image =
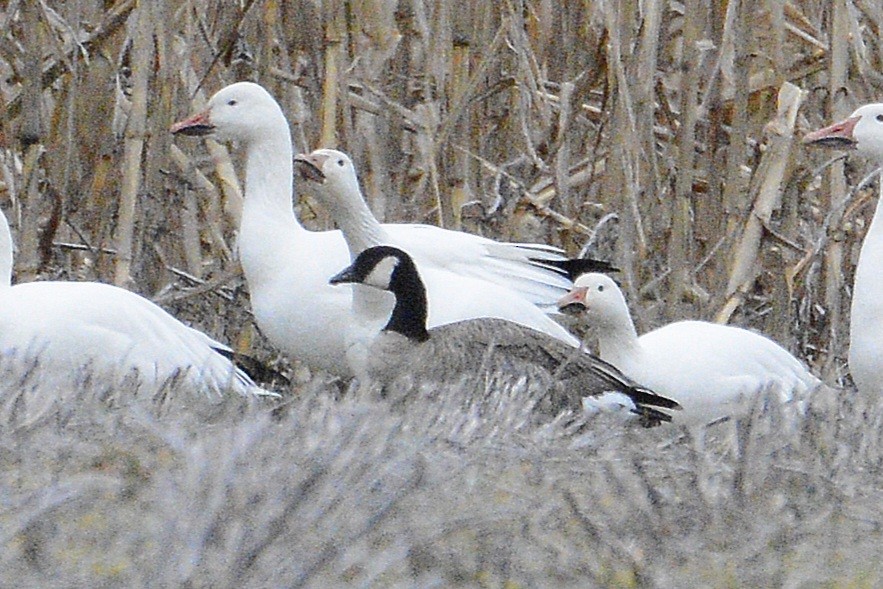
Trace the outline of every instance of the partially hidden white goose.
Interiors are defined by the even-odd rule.
[[[883,308],[883,203],[883,198],[879,198],[871,224],[864,238],[855,272],[850,315],[850,340],[848,358],[850,372],[859,391],[874,394],[883,394]],[[878,103],[861,106],[845,120],[807,134],[804,138],[805,144],[843,149],[852,149],[883,166],[883,104]],[[881,196],[883,196],[883,183],[881,183]]]
[[[373,246],[392,245],[407,251],[417,266],[431,302],[429,309],[430,326],[443,325],[468,318],[491,317],[506,319],[542,331],[574,346],[578,345],[578,341],[531,302],[551,303],[572,283],[568,278],[544,267],[525,263],[523,251],[515,250],[518,256],[514,261],[507,250],[519,247],[466,233],[425,225],[381,225],[370,211],[362,194],[354,164],[345,153],[331,149],[320,149],[308,154],[300,154],[293,158],[308,189],[332,215],[346,240],[352,262],[363,251]],[[356,285],[353,297],[354,321],[347,335],[347,358],[356,375],[361,376],[366,360],[368,342],[389,316],[394,300],[387,292]],[[575,264],[584,264],[580,270],[611,266],[595,260],[568,260],[572,272]],[[509,258],[500,259],[489,254],[496,249]],[[514,285],[518,293],[513,293],[509,285]],[[543,247],[541,254],[550,251]]]
[[[739,413],[751,407],[749,403],[759,391],[771,388],[785,401],[803,396],[820,382],[792,355],[769,338],[745,329],[700,321],[680,321],[666,325],[639,337],[637,333],[622,292],[610,277],[595,272],[578,277],[573,290],[559,301],[560,310],[580,315],[597,331],[600,357],[614,365],[631,378],[665,396],[677,401],[684,410],[676,416],[676,421],[696,424]]]
[[[553,415],[563,409],[579,410],[583,397],[596,397],[615,392],[630,398],[636,412],[652,423],[671,420],[671,415],[659,409],[678,409],[678,404],[634,382],[608,363],[536,330],[499,318],[478,318],[427,329],[428,306],[433,306],[417,268],[408,253],[392,246],[375,246],[362,251],[352,264],[330,279],[331,284],[353,283],[391,292],[395,299],[394,307],[382,329],[378,330],[370,346],[367,375],[371,382],[379,384],[391,395],[402,395],[401,391],[440,389],[443,394],[457,394],[465,376],[482,383],[495,383],[498,387],[522,389],[537,385],[548,393],[540,407]]]
[[[264,88],[251,82],[239,82],[223,88],[209,100],[206,110],[171,126],[172,133],[191,135],[212,135],[218,139],[236,141],[246,150],[245,199],[239,236],[239,252],[257,324],[271,342],[285,353],[336,374],[350,375],[345,350],[345,336],[352,321],[352,289],[330,288],[327,279],[350,261],[350,253],[341,231],[308,231],[298,222],[293,209],[292,145],[289,127],[280,106]],[[457,268],[469,267],[472,271],[461,277],[461,288],[448,286],[449,297],[437,299],[429,325],[484,315],[494,308],[494,315],[534,328],[575,345],[573,337],[534,306],[522,305],[523,300],[552,302],[569,287],[568,263],[562,253],[548,246],[507,244],[461,233],[445,233],[441,239],[428,226],[386,224],[381,226],[395,243],[426,242],[417,254],[418,264],[439,262],[439,250],[451,258]],[[455,236],[458,240],[451,246],[447,245]]]
[[[228,359],[232,352],[230,348],[185,325],[147,299],[124,289],[102,283],[47,281],[12,285],[13,244],[7,219],[0,210],[0,360],[6,385],[14,389],[14,380],[43,393],[62,393],[83,385],[86,379],[98,390],[114,391],[114,387],[135,385],[139,394],[155,394],[172,382],[203,392],[211,398],[230,392],[241,395],[274,395],[260,388]]]

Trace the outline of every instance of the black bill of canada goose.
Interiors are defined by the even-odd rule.
[[[408,254],[393,246],[376,246],[363,251],[350,266],[330,279],[331,284],[357,283],[392,292],[397,300],[387,323],[371,344],[368,376],[383,387],[390,387],[404,377],[411,383],[455,384],[466,374],[477,375],[492,382],[499,373],[512,373],[520,378],[542,382],[548,391],[548,396],[539,406],[553,414],[567,408],[578,409],[583,398],[615,393],[625,394],[634,403],[636,412],[650,424],[671,420],[671,415],[659,409],[679,409],[677,402],[660,396],[630,380],[612,365],[535,330],[500,319],[488,318],[461,321],[428,330],[426,326],[427,310],[426,291],[416,267]]]

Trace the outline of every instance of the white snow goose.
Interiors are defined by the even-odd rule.
[[[298,222],[293,209],[292,145],[289,127],[280,106],[264,88],[251,82],[238,82],[216,92],[203,112],[172,125],[171,132],[188,135],[212,135],[218,139],[236,141],[246,150],[245,199],[239,237],[239,252],[257,324],[270,341],[288,355],[344,377],[353,374],[345,357],[348,326],[353,323],[351,289],[331,288],[327,279],[352,259],[341,231],[308,231]],[[425,225],[379,225],[394,243],[426,243],[417,253],[417,263],[440,264],[437,252],[441,249],[453,259],[461,276],[459,285],[449,284],[444,297],[436,297],[429,326],[491,314],[537,329],[576,346],[574,338],[533,305],[523,305],[523,301],[551,303],[570,286],[567,274],[574,269],[560,251],[543,245],[499,243],[463,233],[439,233]],[[385,240],[385,236],[370,234],[367,241]],[[455,246],[450,250],[446,241],[455,239]],[[461,272],[465,265],[472,272]]]
[[[628,376],[661,394],[677,401],[683,409],[675,421],[699,425],[749,409],[755,394],[767,389],[775,390],[783,401],[801,397],[818,385],[819,381],[792,355],[769,338],[745,329],[700,321],[681,321],[669,324],[638,337],[637,333],[622,292],[610,277],[597,273],[589,273],[578,278],[572,291],[559,301],[559,308],[563,311],[581,315],[589,326],[597,328],[600,357],[614,365]]]
[[[139,394],[153,395],[162,391],[171,382],[216,398],[227,392],[242,395],[275,395],[260,388],[229,360],[233,350],[202,333],[185,325],[150,301],[132,292],[103,283],[47,281],[12,285],[13,245],[7,218],[0,210],[0,361],[8,394],[20,382],[24,388],[33,387],[43,394],[71,391],[89,380],[96,390],[112,391],[116,388],[134,386]]]
[[[678,409],[678,404],[636,383],[610,364],[541,332],[503,319],[493,318],[472,319],[427,329],[427,306],[431,306],[420,273],[409,255],[394,246],[375,246],[362,251],[351,265],[330,279],[331,284],[353,283],[391,292],[395,298],[395,304],[385,326],[376,333],[370,347],[368,370],[369,379],[394,396],[428,387],[456,391],[466,375],[482,383],[495,383],[503,387],[530,388],[536,384],[549,391],[541,407],[553,414],[565,408],[579,410],[582,398],[600,396],[615,392],[626,396],[634,403],[635,411],[651,423],[671,420],[671,415],[659,409]]]
[[[864,238],[855,272],[850,315],[850,340],[848,358],[850,372],[859,391],[870,393],[883,394],[883,303],[883,216],[881,209],[882,197],[877,203],[873,218]],[[811,145],[854,150],[883,166],[883,103],[863,105],[845,120],[808,134],[804,138],[805,143]]]

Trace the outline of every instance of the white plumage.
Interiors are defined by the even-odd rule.
[[[229,391],[241,394],[267,394],[219,351],[230,352],[229,348],[198,331],[188,327],[148,300],[129,291],[106,284],[91,282],[33,282],[11,286],[12,260],[12,239],[6,218],[0,211],[0,357],[6,381],[20,380],[39,389],[41,393],[63,392],[87,377],[95,388],[110,390],[125,383],[137,385],[139,394],[153,394],[173,380],[213,396]]]
[[[661,394],[677,401],[684,410],[675,416],[676,421],[698,423],[737,413],[745,409],[758,392],[772,387],[784,400],[801,397],[820,382],[792,355],[769,338],[745,329],[699,321],[682,321],[669,324],[638,337],[624,297],[615,282],[606,275],[591,273],[578,278],[572,291],[558,302],[562,309],[578,310],[589,324],[597,329],[600,357],[616,366],[628,376]]]
[[[261,86],[243,81],[222,89],[211,98],[205,111],[173,125],[172,132],[193,135],[214,134],[218,139],[238,141],[246,151],[246,193],[239,238],[239,253],[252,297],[252,306],[258,325],[271,342],[287,354],[337,374],[348,374],[344,338],[352,321],[352,288],[331,289],[327,279],[352,259],[341,231],[308,232],[296,219],[292,204],[292,148],[289,127],[280,106]],[[435,293],[431,326],[468,318],[489,315],[532,326],[574,345],[573,337],[528,302],[553,302],[570,283],[560,270],[542,267],[529,258],[562,262],[566,259],[559,250],[545,246],[505,244],[463,233],[449,232],[423,225],[376,224],[366,232],[366,242],[390,241],[408,247],[414,246],[417,263],[448,269],[462,276],[456,284],[448,283],[442,297]]]
[[[879,198],[874,216],[863,241],[854,278],[850,317],[850,343],[848,357],[850,371],[858,390],[870,393],[883,394],[883,293],[883,214],[881,210],[883,198]],[[838,148],[853,149],[883,165],[883,104],[869,104],[858,109],[847,119],[806,135],[803,141],[809,144]]]

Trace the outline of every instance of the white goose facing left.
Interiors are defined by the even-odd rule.
[[[848,360],[850,372],[859,391],[875,394],[883,394],[883,303],[883,211],[883,198],[879,198],[873,218],[864,238],[855,272],[850,313],[850,328]],[[847,119],[808,134],[804,138],[804,142],[811,145],[855,150],[859,153],[874,160],[879,165],[883,165],[883,104],[869,104],[859,108]],[[883,183],[881,183],[881,195],[883,195]]]
[[[238,82],[215,93],[204,111],[172,126],[171,132],[190,135],[212,135],[219,139],[236,141],[246,150],[245,199],[238,241],[240,258],[249,287],[255,320],[268,339],[286,354],[336,374],[351,375],[346,359],[345,336],[352,321],[352,289],[330,288],[327,279],[350,261],[349,251],[341,231],[309,231],[300,224],[293,211],[293,155],[290,131],[281,107],[263,87],[249,82]],[[553,266],[541,271],[539,280],[530,276],[541,268],[530,258],[537,257],[564,264],[566,260],[562,253],[548,246],[503,244],[461,233],[463,241],[461,255],[483,282],[507,290],[506,299],[482,303],[483,308],[496,303],[496,315],[521,324],[530,324],[574,345],[572,337],[534,308],[526,317],[519,306],[509,304],[514,296],[534,301],[537,290],[544,291],[550,305],[570,284]],[[432,232],[426,226],[386,224],[381,226],[398,244],[419,241]],[[469,306],[451,305],[447,317],[430,317],[430,325],[476,316]],[[521,276],[527,276],[528,290],[520,290]],[[458,300],[470,299],[460,294]]]
[[[416,264],[429,297],[429,321],[432,326],[483,317],[506,319],[550,335],[575,347],[579,341],[528,299],[550,303],[570,285],[570,279],[545,267],[525,263],[525,247],[501,243],[479,236],[428,225],[381,225],[370,211],[361,192],[354,164],[345,153],[330,149],[319,149],[307,155],[300,154],[294,158],[303,181],[323,206],[330,211],[345,238],[352,262],[364,250],[377,245],[393,245],[407,251]],[[355,284],[353,304],[354,321],[347,335],[347,358],[357,376],[364,376],[369,341],[386,320],[392,310],[393,298],[385,292]],[[607,263],[587,259],[566,261],[568,270],[610,268]],[[536,247],[536,256],[548,256],[550,252],[540,246]],[[499,251],[496,258],[488,253]],[[514,251],[519,256],[511,260]]]
[[[770,387],[785,401],[802,397],[820,383],[795,357],[769,338],[746,329],[700,321],[678,321],[638,336],[623,294],[612,278],[602,274],[590,273],[578,278],[572,291],[559,302],[560,308],[578,312],[590,326],[597,328],[600,357],[621,370],[631,378],[678,402],[684,410],[676,416],[676,421],[697,425],[748,410],[754,395]]]

